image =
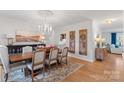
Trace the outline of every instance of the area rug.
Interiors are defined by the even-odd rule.
[[[50,74],[47,70],[45,73],[45,76],[43,76],[43,73],[41,73],[36,76],[35,75],[34,81],[37,82],[61,82],[63,80],[72,73],[79,69],[79,68],[83,66],[83,64],[74,63],[70,62],[68,62],[68,65],[65,65],[65,64],[61,67],[62,66],[58,66],[57,68],[54,66],[51,67],[51,69]],[[9,74],[9,78],[8,81],[11,82],[31,82],[32,80],[31,79],[31,75],[29,75],[25,76],[23,71],[21,70],[23,69],[18,69],[14,71]]]

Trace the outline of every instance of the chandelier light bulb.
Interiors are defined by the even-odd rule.
[[[53,14],[53,12],[48,10],[40,10],[38,13],[41,18],[41,23],[43,24],[39,25],[39,30],[43,32],[43,34],[46,34],[47,36],[51,35],[51,34],[53,30],[52,26],[49,24],[48,25],[46,21],[47,17],[54,15]]]

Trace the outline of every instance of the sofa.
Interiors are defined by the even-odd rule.
[[[111,47],[111,49],[110,47],[111,53],[118,54],[122,54],[122,50],[124,49],[120,48],[115,48]]]

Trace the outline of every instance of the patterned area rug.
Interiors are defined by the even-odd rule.
[[[52,66],[50,74],[47,70],[47,72],[45,72],[45,76],[43,76],[43,73],[41,73],[36,76],[35,75],[34,81],[37,82],[59,82],[66,78],[68,76],[72,73],[77,70],[84,65],[82,64],[80,64],[69,62],[68,65],[64,65],[61,67],[60,65],[57,69],[55,66]],[[11,82],[31,82],[32,80],[31,79],[31,75],[25,76],[23,71],[21,70],[23,69],[18,69],[14,71],[9,74],[9,78],[8,81]]]

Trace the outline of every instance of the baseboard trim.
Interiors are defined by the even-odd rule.
[[[73,55],[69,55],[67,56],[72,57],[82,60],[92,63],[94,62],[94,60],[83,58],[81,59],[80,57]]]

